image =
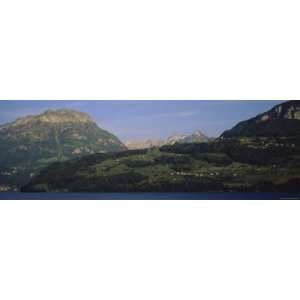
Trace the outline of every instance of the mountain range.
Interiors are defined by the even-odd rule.
[[[208,137],[201,132],[199,131],[189,135],[183,134],[174,134],[170,136],[165,140],[159,139],[149,139],[141,140],[129,141],[125,142],[126,147],[131,150],[136,149],[146,149],[156,147],[160,147],[164,145],[173,145],[176,143],[204,143],[212,141],[213,139]]]
[[[28,184],[22,187],[22,191],[29,192],[35,191],[60,192],[137,192],[207,192],[211,191],[218,192],[284,192],[299,191],[300,181],[300,130],[299,101],[289,101],[274,107],[268,111],[246,121],[241,122],[231,129],[226,131],[218,138],[209,142],[180,143],[188,137],[179,135],[169,139],[169,142],[159,147],[150,147],[149,149],[129,150],[118,152],[98,153],[67,161],[54,163],[41,170],[38,175],[33,177]],[[154,145],[150,141],[146,145]]]

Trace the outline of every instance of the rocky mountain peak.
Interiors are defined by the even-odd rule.
[[[288,101],[278,105],[274,107],[269,111],[258,116],[257,121],[258,122],[264,122],[275,119],[281,119],[296,120],[300,120],[300,101],[295,100],[293,101]]]
[[[67,109],[60,109],[58,110],[48,110],[41,114],[36,116],[31,116],[23,118],[16,120],[20,123],[24,122],[37,121],[48,123],[89,123],[94,121],[90,118],[90,116],[84,113],[73,110]]]
[[[187,136],[184,134],[175,133],[173,134],[167,138],[166,144],[174,144],[185,139]]]
[[[145,149],[155,147],[159,147],[163,145],[163,140],[157,139],[151,139],[147,138],[149,139],[139,140],[133,140],[125,142],[126,147],[129,149]]]
[[[247,136],[298,136],[300,131],[300,101],[295,100],[293,101],[287,101],[275,106],[271,109],[250,119],[239,123],[231,129],[224,132],[221,136],[223,138],[227,138]]]
[[[88,114],[68,109],[63,109],[53,110],[49,109],[42,113],[37,115],[31,115],[23,117],[18,118],[13,122],[6,124],[2,125],[2,128],[7,127],[16,127],[29,125],[29,126],[34,124],[37,122],[56,124],[71,123],[95,123]]]
[[[194,135],[197,136],[202,137],[206,137],[206,135],[199,130],[195,132]]]
[[[196,131],[196,132],[189,135],[178,133],[173,134],[166,139],[167,140],[157,139],[148,139],[133,141],[128,141],[124,144],[126,145],[128,149],[143,149],[155,147],[159,147],[165,145],[173,145],[177,143],[203,143],[210,142],[212,139],[203,134],[201,131]]]

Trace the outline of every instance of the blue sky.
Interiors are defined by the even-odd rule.
[[[19,117],[41,113],[48,109],[53,109],[68,108],[88,113],[98,124],[101,127],[111,132],[117,136],[123,141],[148,138],[165,138],[174,133],[181,133],[188,134],[199,130],[209,136],[216,137],[220,135],[223,131],[230,128],[240,121],[256,116],[256,115],[269,109],[284,101],[190,101],[186,100],[178,101],[92,101],[85,100],[75,101],[48,101],[44,100],[38,101],[6,101],[2,100],[0,103],[0,124],[10,122]]]

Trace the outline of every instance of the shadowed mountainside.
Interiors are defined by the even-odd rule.
[[[246,136],[247,137],[263,137],[286,136],[300,136],[300,101],[294,100],[296,101],[288,101],[278,105],[274,107],[270,110],[248,120],[239,123],[231,129],[224,132],[220,137],[226,138]]]

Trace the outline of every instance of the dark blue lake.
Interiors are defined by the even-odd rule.
[[[0,200],[278,200],[282,199],[287,200],[300,200],[300,193],[224,193],[220,192],[210,193],[32,193],[10,192],[2,192],[0,195]]]

